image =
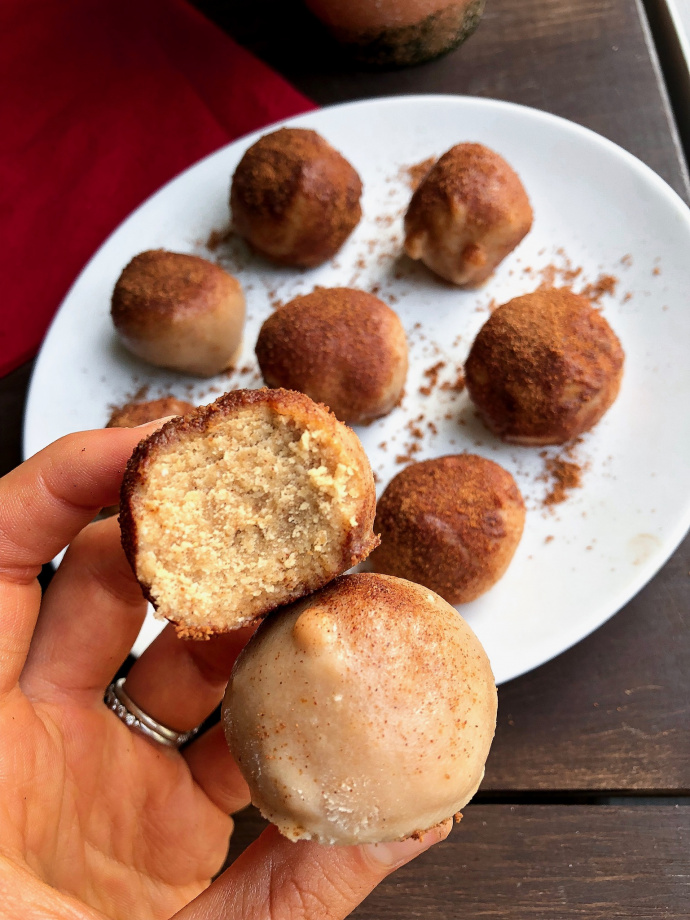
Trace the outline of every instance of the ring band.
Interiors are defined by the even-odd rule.
[[[137,730],[147,738],[161,745],[175,749],[179,748],[193,738],[199,732],[199,726],[187,732],[180,732],[163,725],[142,710],[129,696],[124,688],[125,678],[121,678],[109,686],[105,695],[104,702],[129,728]]]

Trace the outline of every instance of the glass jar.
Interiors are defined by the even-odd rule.
[[[426,61],[445,53],[464,41],[478,27],[486,0],[358,0],[305,0],[306,4],[330,30],[339,41],[350,48],[358,59],[369,64],[403,66]]]

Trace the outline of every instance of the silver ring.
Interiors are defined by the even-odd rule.
[[[152,741],[174,749],[178,749],[198,733],[200,727],[184,732],[180,732],[163,725],[142,710],[129,696],[124,688],[125,678],[121,678],[109,686],[105,694],[104,703],[130,728],[136,730]]]

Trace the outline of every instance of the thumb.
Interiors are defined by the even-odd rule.
[[[452,819],[424,833],[420,839],[411,838],[399,842],[343,847],[328,847],[308,841],[292,842],[281,836],[275,827],[270,827],[204,892],[175,916],[172,920],[343,920],[387,875],[447,836],[452,828]]]

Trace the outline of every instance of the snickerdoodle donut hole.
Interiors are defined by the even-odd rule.
[[[413,195],[405,217],[405,251],[411,258],[420,260],[441,277],[460,286],[477,287],[490,276],[498,265],[518,244],[531,229],[533,214],[528,197],[518,175],[499,154],[480,144],[465,142],[452,148],[443,155],[427,174]]]
[[[107,428],[132,428],[170,416],[182,416],[194,411],[195,407],[192,403],[170,396],[165,396],[153,400],[129,402],[113,409],[106,425]]]
[[[471,454],[459,454],[413,463],[396,475],[386,488],[378,502],[374,529],[381,535],[381,545],[372,553],[371,564],[375,571],[405,578],[430,588],[451,604],[461,604],[474,600],[492,587],[505,573],[522,536],[525,518],[525,508],[521,494],[511,474],[493,461]]]
[[[233,175],[230,199],[232,228],[258,252],[280,264],[298,267],[314,267],[331,258],[341,247],[361,218],[360,200],[362,184],[358,174],[349,162],[314,130],[296,128],[282,128],[262,137],[246,151]]]
[[[312,839],[324,844],[347,845],[395,840],[421,833],[458,813],[478,789],[495,728],[497,696],[490,664],[477,638],[456,610],[428,589],[401,579],[373,574],[345,575],[319,592],[268,618],[243,650],[233,670],[223,706],[223,723],[231,752],[249,786],[254,804],[291,840]]]
[[[606,320],[587,299],[566,289],[548,289],[534,292],[514,299],[496,309],[477,335],[465,364],[465,375],[468,392],[488,428],[507,442],[529,446],[560,444],[573,439],[594,426],[614,402],[619,391],[624,366],[624,352],[617,337]]]
[[[298,392],[262,389],[234,391],[182,418],[173,419],[138,445],[127,467],[122,484],[120,520],[124,550],[135,574],[158,615],[175,622],[181,635],[201,638],[254,622],[272,609],[315,590],[366,557],[378,541],[372,530],[375,508],[375,490],[371,468],[357,436],[326,409]]]
[[[298,390],[327,405],[341,421],[354,424],[365,423],[388,413],[401,400],[408,366],[408,351],[405,331],[396,313],[375,296],[363,291],[346,288],[319,288],[310,294],[299,297],[279,308],[264,322],[257,341],[256,354],[266,385]]]
[[[239,281],[215,264],[196,256],[159,250],[149,250],[136,255],[123,270],[115,285],[112,296],[111,315],[116,330],[122,342],[133,354],[155,365],[203,377],[213,376],[233,365],[240,351],[245,317],[245,298]]]

